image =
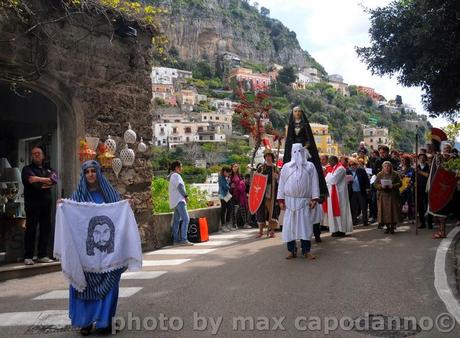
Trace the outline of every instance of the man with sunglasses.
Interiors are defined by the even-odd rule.
[[[38,145],[31,149],[32,162],[23,168],[22,173],[22,182],[24,186],[24,197],[26,217],[26,226],[24,242],[25,253],[24,258],[24,265],[31,265],[35,264],[33,260],[37,227],[39,227],[38,251],[38,263],[50,263],[54,261],[47,256],[48,241],[50,237],[51,227],[51,187],[57,183],[57,176],[54,170],[45,164],[44,160],[45,158],[43,148]]]

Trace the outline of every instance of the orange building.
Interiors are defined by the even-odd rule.
[[[243,85],[248,84],[251,90],[255,91],[256,90],[268,90],[271,83],[271,79],[268,74],[258,73],[253,73],[251,69],[243,68],[235,68],[230,71],[229,79],[235,79],[238,83]]]

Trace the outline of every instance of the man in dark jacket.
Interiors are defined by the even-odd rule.
[[[425,217],[428,205],[428,193],[426,192],[426,188],[430,171],[430,167],[428,164],[428,159],[426,154],[422,153],[418,155],[419,163],[417,166],[417,197],[418,211],[420,222],[419,228],[424,228],[427,226],[426,222],[426,218],[428,218],[428,228],[433,229],[431,214]]]
[[[24,186],[24,197],[26,217],[26,226],[24,242],[25,251],[24,260],[24,265],[33,265],[34,261],[32,260],[34,253],[36,233],[39,224],[38,255],[38,262],[43,263],[49,263],[54,262],[47,255],[47,248],[51,230],[51,187],[57,183],[57,177],[55,172],[43,163],[45,158],[42,147],[36,146],[31,151],[32,159],[32,163],[24,167],[22,171],[22,182]]]
[[[375,164],[373,170],[373,175],[377,175],[382,169],[382,166],[383,162],[388,161],[392,164],[394,172],[398,170],[398,166],[399,164],[394,158],[390,157],[389,150],[388,146],[382,145],[378,148],[380,156],[377,160],[376,158]]]
[[[358,224],[357,219],[361,210],[362,214],[362,222],[363,226],[369,225],[368,220],[368,214],[367,205],[368,195],[370,191],[370,185],[369,178],[364,168],[358,166],[358,161],[352,157],[349,161],[349,171],[353,179],[350,181],[349,186],[351,186],[351,198],[350,203],[353,222],[354,225]]]

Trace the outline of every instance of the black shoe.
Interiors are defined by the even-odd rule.
[[[338,237],[338,232],[335,232],[331,234],[331,237]]]
[[[422,225],[418,226],[418,229],[422,229],[426,228],[426,225]]]
[[[322,239],[318,236],[319,237],[315,237],[315,242],[317,243],[321,243],[322,241]]]
[[[112,333],[112,327],[108,326],[110,327],[96,329],[95,333],[102,335],[110,335],[118,333],[120,331],[117,329],[116,328],[115,333]]]
[[[342,232],[337,232],[337,237],[345,237],[346,235],[346,233]]]
[[[80,329],[80,334],[83,336],[87,336],[91,333],[93,326],[93,324],[92,324],[90,325],[89,325]]]
[[[383,229],[383,225],[382,224],[378,224],[378,229]]]

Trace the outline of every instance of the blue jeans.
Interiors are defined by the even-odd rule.
[[[174,210],[172,222],[172,228],[173,242],[178,243],[187,241],[187,232],[190,219],[186,206],[185,202],[181,200],[177,205]],[[180,220],[182,220],[181,233],[179,237],[179,232]]]
[[[302,255],[304,255],[306,253],[310,252],[311,246],[311,241],[309,240],[305,240],[301,239],[300,241],[301,243]],[[294,239],[293,241],[287,242],[287,248],[291,253],[296,254],[297,252],[296,242]]]

